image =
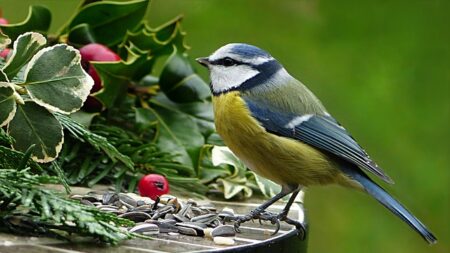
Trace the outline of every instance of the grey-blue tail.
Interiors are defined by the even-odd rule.
[[[353,170],[349,171],[348,167],[345,171],[352,177],[352,178],[360,183],[365,189],[368,193],[376,199],[393,213],[399,217],[420,234],[428,243],[433,244],[437,242],[436,238],[427,228],[424,224],[423,224],[413,215],[401,204],[391,196],[382,188],[361,171]]]

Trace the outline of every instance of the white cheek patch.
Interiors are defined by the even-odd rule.
[[[246,81],[255,76],[260,72],[254,69],[249,66],[243,65],[238,65],[227,67],[216,65],[211,67],[210,71],[210,75],[212,87],[214,93],[220,93],[237,87]]]

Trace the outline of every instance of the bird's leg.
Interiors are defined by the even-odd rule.
[[[300,222],[296,220],[294,220],[288,217],[287,216],[289,212],[290,208],[295,200],[301,188],[298,188],[297,190],[293,192],[291,196],[283,210],[279,215],[278,213],[278,219],[287,223],[295,226],[299,233],[299,235],[302,239],[305,237],[306,233],[306,229],[304,225]]]
[[[236,217],[235,220],[234,226],[236,231],[240,233],[239,227],[241,223],[251,220],[255,218],[258,218],[262,220],[268,220],[272,222],[273,224],[277,224],[277,227],[279,227],[279,220],[277,216],[269,215],[262,215],[265,209],[280,199],[293,192],[297,190],[299,186],[283,186],[281,192],[275,195],[275,196],[253,210],[248,214],[243,216]],[[288,203],[291,202],[291,198]],[[289,204],[292,205],[292,203]]]
[[[294,225],[298,231],[298,235],[303,239],[306,234],[306,230],[304,225],[300,222],[296,220],[294,220],[288,217],[287,216],[289,212],[290,208],[294,202],[296,197],[298,194],[301,188],[297,188],[292,194],[290,198],[284,208],[279,214],[275,214],[270,212],[263,212],[259,215],[260,223],[262,219],[263,220],[271,221],[272,224],[276,224],[277,226],[274,232],[273,231],[273,235],[277,233],[279,231],[280,227],[280,221],[284,221],[289,224]]]

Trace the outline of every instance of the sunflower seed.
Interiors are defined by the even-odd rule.
[[[121,202],[123,204],[130,208],[134,208],[137,207],[137,200],[136,200],[132,197],[128,195],[123,193],[119,193],[119,199]]]
[[[228,222],[232,220],[235,216],[234,210],[230,208],[224,208],[218,215],[224,222]]]
[[[177,226],[188,227],[193,228],[197,230],[204,230],[202,229],[207,228],[207,225],[203,223],[195,222],[180,222],[175,224]]]
[[[197,236],[198,235],[196,229],[185,227],[177,227],[179,232],[179,233],[187,235]]]
[[[234,226],[226,225],[220,225],[222,226],[217,226],[217,227],[213,229],[211,233],[212,237],[223,236],[225,237],[230,236],[235,236],[235,231]]]
[[[211,214],[206,214],[198,216],[191,218],[190,222],[199,222],[203,223],[208,224],[217,219],[217,214],[213,213],[209,213]]]
[[[179,221],[180,222],[186,222],[190,221],[190,219],[186,217],[182,216],[178,214],[174,214],[173,216],[175,220]]]
[[[80,202],[82,204],[90,206],[95,206],[94,203],[93,203],[90,201],[86,199],[81,199]]]
[[[96,198],[98,197],[87,195],[84,196],[80,199],[82,200],[86,200],[92,202],[92,203],[95,202],[101,201],[101,199]]]
[[[145,205],[138,206],[135,208],[131,210],[134,211],[139,211],[149,213],[151,213],[153,210],[151,205],[149,205],[143,204]]]
[[[76,200],[80,200],[85,196],[81,195],[73,194],[75,195],[71,195],[70,198]]]
[[[148,214],[143,212],[129,212],[120,215],[117,217],[129,219],[133,221],[138,222],[144,221],[151,218],[152,217]]]
[[[148,235],[155,234],[159,234],[159,228],[157,225],[148,223],[143,223],[139,224],[130,229],[129,232],[139,233],[141,234]]]
[[[118,194],[117,194],[113,192],[107,192],[103,194],[102,198],[102,202],[105,206],[106,205],[116,202],[116,201],[120,199],[119,198]]]
[[[172,213],[174,211],[174,207],[170,206],[164,206],[164,207],[157,209],[154,215],[150,217],[152,218],[150,219],[157,219],[164,216],[164,215],[168,213]]]

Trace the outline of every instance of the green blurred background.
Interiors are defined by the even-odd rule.
[[[295,1],[229,0],[153,0],[148,13],[149,22],[154,27],[180,14],[186,15],[182,26],[188,32],[187,41],[192,48],[190,52],[192,58],[208,55],[220,46],[230,42],[244,42],[254,44],[267,50],[283,64],[291,74],[301,80],[320,98],[329,110],[356,138],[397,183],[391,186],[385,185],[388,191],[397,197],[435,233],[439,240],[438,244],[430,247],[405,224],[372,199],[363,194],[334,186],[308,189],[306,196],[306,205],[311,227],[309,242],[309,252],[397,252],[450,252],[450,167],[450,116],[450,1],[442,0],[364,1],[343,0],[339,1],[324,1],[302,0]],[[25,19],[29,4],[40,4],[48,6],[54,15],[52,26],[53,32],[68,19],[78,4],[78,0],[34,0],[0,0],[4,16],[14,23]],[[207,72],[199,67],[199,73],[207,79]]]

